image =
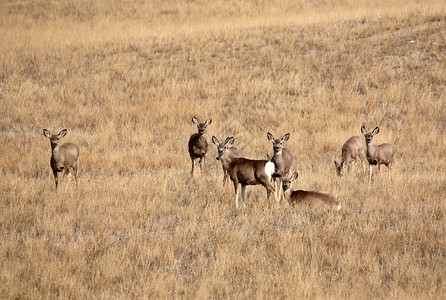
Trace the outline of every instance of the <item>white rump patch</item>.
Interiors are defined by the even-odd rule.
[[[275,164],[272,162],[267,162],[265,165],[265,172],[266,174],[269,178],[270,181],[272,177],[272,175],[275,171]]]
[[[342,205],[340,202],[337,207],[338,212],[340,209],[341,211]]]

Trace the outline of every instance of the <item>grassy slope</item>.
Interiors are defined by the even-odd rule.
[[[255,5],[249,2],[181,2],[147,4],[136,2],[69,1],[64,7],[60,2],[31,1],[2,3],[0,97],[4,109],[0,112],[1,146],[0,217],[2,245],[0,249],[1,298],[148,296],[224,297],[260,297],[443,297],[446,292],[443,276],[446,265],[445,215],[446,177],[445,104],[446,16],[444,4],[434,1],[424,4],[395,2],[374,7],[370,2],[345,1],[334,10],[331,1],[315,3],[280,1]],[[262,158],[273,149],[266,137],[267,130],[278,136],[290,131],[291,137],[287,145],[296,157],[293,169],[299,170],[298,187],[330,191],[344,203],[342,213],[267,203],[263,187],[249,187],[247,209],[235,210],[232,187],[221,187],[222,173],[211,144],[206,177],[188,178],[187,138],[196,130],[190,120],[194,114],[201,120],[213,117],[208,133],[221,139],[234,134],[237,145],[247,157]],[[335,176],[333,160],[339,158],[341,146],[350,135],[359,135],[361,126],[381,126],[375,142],[391,142],[398,151],[391,182],[387,180],[387,170],[371,184],[359,169],[341,180]],[[55,131],[68,127],[67,141],[80,145],[81,183],[79,198],[71,187],[56,194],[49,167],[50,147],[41,129]]]

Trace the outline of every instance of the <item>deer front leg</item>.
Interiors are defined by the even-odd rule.
[[[57,170],[52,170],[53,172],[55,184],[56,189],[57,191],[58,185],[58,174]]]
[[[192,164],[191,172],[190,173],[193,178],[194,176],[195,161],[194,157],[191,156],[191,160]]]
[[[202,176],[204,173],[205,158],[206,157],[202,156],[199,161],[200,167],[200,172]]]

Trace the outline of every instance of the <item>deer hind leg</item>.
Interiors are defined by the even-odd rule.
[[[243,207],[244,209],[246,208],[245,199],[245,193],[246,185],[242,184],[241,185],[241,194],[243,203]]]
[[[365,159],[363,155],[359,155],[360,161],[361,159],[361,164],[363,171],[364,174],[366,171],[366,167],[364,163],[365,161]]]
[[[70,167],[64,169],[65,173],[64,171],[64,176],[67,176],[67,179],[65,183],[65,191],[69,190],[68,189],[69,183],[70,185],[72,175],[72,171],[70,171]]]
[[[73,167],[73,171],[76,183],[77,188],[79,188],[79,184],[78,171],[78,165],[76,165]]]
[[[238,182],[234,181],[233,181],[235,193],[235,197],[236,207],[238,210],[238,202],[239,190],[239,186]]]
[[[386,164],[386,165],[388,169],[388,177],[390,178],[391,177],[392,163],[390,163]]]
[[[275,188],[270,182],[267,178],[262,177],[260,178],[259,179],[260,183],[267,189],[267,200],[269,203],[270,194],[274,194],[276,202],[278,202],[278,201]]]

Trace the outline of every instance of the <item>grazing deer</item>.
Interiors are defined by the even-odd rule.
[[[58,186],[58,172],[62,172],[64,181],[66,174],[68,177],[67,188],[69,182],[71,173],[75,175],[76,185],[78,188],[78,164],[79,150],[77,145],[70,143],[65,143],[59,147],[59,140],[66,135],[68,129],[63,129],[57,134],[51,135],[47,129],[44,129],[43,132],[46,137],[50,139],[51,144],[52,154],[50,161],[50,165],[52,169],[55,180],[56,190]]]
[[[267,200],[269,201],[271,194],[275,194],[275,190],[271,183],[272,176],[275,170],[275,166],[271,161],[265,160],[254,160],[243,158],[237,158],[229,164],[228,172],[231,180],[233,181],[235,192],[236,207],[238,208],[239,187],[241,184],[241,191],[243,203],[245,207],[245,191],[246,185],[256,185],[261,184],[266,188],[267,192]]]
[[[364,154],[365,150],[365,146],[363,140],[358,136],[352,136],[345,142],[342,148],[342,159],[340,163],[335,160],[334,162],[338,176],[344,176],[346,169],[350,171],[350,165],[354,166],[359,156],[364,171],[364,162],[365,156]]]
[[[234,141],[234,137],[227,137],[225,141],[221,143],[219,141],[214,135],[212,138],[212,142],[217,146],[218,152],[218,156],[219,157],[215,158],[221,162],[224,175],[223,180],[223,187],[226,183],[228,178],[228,172],[229,164],[235,159],[240,157],[240,151],[234,146],[233,145]]]
[[[271,160],[275,166],[275,186],[277,195],[276,200],[280,202],[282,198],[282,191],[280,183],[281,176],[287,176],[290,170],[291,165],[293,160],[293,157],[290,150],[283,147],[283,143],[289,140],[290,135],[289,133],[285,134],[281,139],[274,139],[273,135],[268,132],[267,137],[273,144],[273,148],[274,154]]]
[[[377,164],[379,173],[380,169],[380,165],[383,164],[389,169],[389,177],[390,175],[391,169],[394,159],[394,155],[395,151],[393,146],[388,143],[381,144],[377,146],[374,145],[373,140],[373,136],[379,133],[379,127],[377,127],[370,133],[367,132],[365,126],[361,126],[361,131],[365,137],[367,149],[366,153],[367,159],[369,163],[369,181],[371,181],[372,173],[372,166]]]
[[[337,201],[335,197],[329,194],[320,192],[312,191],[297,190],[293,191],[292,188],[292,182],[298,177],[298,173],[294,172],[290,179],[286,178],[288,177],[282,178],[282,186],[284,191],[284,195],[288,202],[293,206],[298,203],[307,203],[311,204],[316,203],[322,203],[334,207],[338,210],[342,209],[342,204],[338,201]]]
[[[206,138],[206,129],[208,125],[212,123],[212,119],[210,118],[205,121],[205,123],[199,123],[197,119],[193,116],[192,121],[198,128],[198,133],[193,134],[190,138],[188,144],[189,152],[192,163],[192,167],[191,174],[193,178],[194,172],[196,159],[199,159],[199,163],[201,172],[202,175],[204,172],[205,157],[207,150],[208,144]]]

